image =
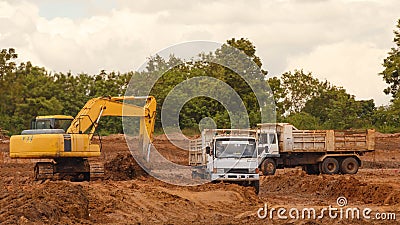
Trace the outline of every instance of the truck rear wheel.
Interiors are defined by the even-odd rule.
[[[325,158],[322,163],[321,168],[322,169],[322,173],[327,174],[337,174],[339,171],[339,163],[337,159],[333,158]]]
[[[352,157],[347,157],[349,158],[344,159],[341,164],[341,172],[344,174],[355,174],[357,173],[359,168],[359,164],[357,160],[356,159]]]
[[[276,165],[275,160],[270,158],[266,158],[262,163],[261,166],[261,170],[264,176],[265,175],[274,175],[276,171]]]

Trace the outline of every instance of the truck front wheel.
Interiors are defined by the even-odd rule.
[[[265,175],[274,175],[276,171],[276,165],[275,160],[270,158],[266,158],[262,163],[261,166],[261,170],[264,176]]]
[[[322,163],[321,168],[323,173],[326,174],[337,174],[339,171],[339,163],[337,159],[333,158],[325,158]]]
[[[359,164],[357,160],[356,159],[352,157],[347,157],[349,158],[344,159],[341,164],[341,172],[344,174],[355,174],[357,173],[359,168]]]
[[[253,181],[253,185],[255,190],[255,192],[258,196],[259,192],[259,180],[255,180],[257,181]]]

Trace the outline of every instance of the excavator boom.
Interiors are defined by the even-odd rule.
[[[89,100],[74,119],[71,124],[66,133],[73,134],[80,134],[87,133],[91,128],[90,133],[92,138],[94,132],[98,125],[99,120],[103,116],[116,116],[139,117],[143,117],[145,124],[145,129],[150,140],[152,140],[154,130],[154,126],[156,107],[156,102],[154,96],[140,97],[128,96],[130,97],[102,97],[96,98]],[[122,101],[135,100],[139,100],[141,99],[145,99],[146,103],[144,107],[141,107],[130,104],[126,104]]]

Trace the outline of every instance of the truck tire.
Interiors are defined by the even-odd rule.
[[[322,169],[322,173],[327,174],[337,174],[339,171],[339,163],[337,159],[333,158],[325,158],[322,163],[321,168]]]
[[[263,175],[267,176],[268,175],[274,175],[276,171],[276,164],[274,159],[270,158],[265,158],[261,165],[261,170],[263,174]]]
[[[305,172],[310,175],[316,175],[320,174],[320,171],[319,166],[317,163],[316,165],[312,164],[313,165],[304,165],[304,167],[303,167]]]
[[[356,174],[358,172],[359,166],[359,162],[353,157],[349,157],[345,159],[344,159],[341,164],[341,172],[344,174]]]
[[[253,185],[255,189],[255,192],[258,196],[259,192],[259,180],[256,181],[255,182],[254,180]]]

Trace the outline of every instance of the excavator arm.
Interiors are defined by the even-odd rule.
[[[141,97],[127,96],[125,97],[104,97],[94,98],[88,101],[78,114],[74,119],[66,132],[70,134],[78,134],[89,133],[91,139],[99,123],[100,118],[103,116],[118,116],[137,117],[141,117],[140,123],[140,131],[142,135],[145,131],[152,142],[154,128],[156,109],[156,101],[153,96]],[[123,101],[132,100],[139,100],[144,98],[146,101],[144,107],[141,107],[126,103]]]

